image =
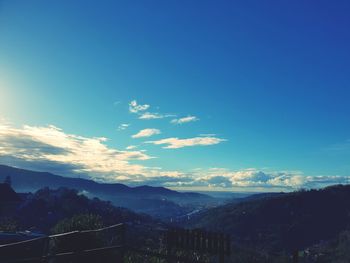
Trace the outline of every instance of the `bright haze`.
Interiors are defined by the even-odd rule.
[[[0,163],[37,171],[46,171],[65,176],[87,178],[104,182],[117,182],[133,185],[165,186],[173,189],[213,191],[285,191],[350,182],[350,158],[350,3],[346,1],[275,1],[267,5],[265,1],[31,1],[2,0],[0,7]]]

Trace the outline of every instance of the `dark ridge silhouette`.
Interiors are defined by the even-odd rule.
[[[12,186],[18,192],[29,192],[38,190],[45,187],[55,188],[64,187],[73,188],[79,190],[91,191],[95,193],[112,194],[123,194],[148,195],[152,196],[163,195],[174,197],[192,197],[212,199],[214,198],[204,194],[192,193],[182,193],[162,187],[156,187],[144,185],[145,186],[132,187],[119,183],[98,183],[94,181],[86,179],[78,178],[65,177],[46,172],[39,172],[16,168],[4,165],[0,165],[0,181],[5,179],[9,175],[12,179]]]
[[[318,190],[301,191],[289,193],[283,193],[268,195],[252,196],[238,203],[232,203],[219,207],[211,209],[199,214],[191,220],[189,224],[193,227],[203,227],[215,231],[221,231],[231,234],[232,238],[236,244],[260,250],[269,251],[293,251],[302,249],[306,247],[335,237],[342,231],[348,229],[350,225],[350,185],[337,185]]]

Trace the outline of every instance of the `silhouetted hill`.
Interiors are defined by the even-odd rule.
[[[131,187],[118,183],[98,183],[94,181],[86,179],[65,177],[56,175],[46,172],[38,172],[15,168],[3,165],[0,165],[0,182],[5,180],[6,176],[10,176],[12,181],[12,186],[16,192],[33,192],[46,187],[54,189],[64,187],[74,189],[81,191],[88,197],[98,197],[105,200],[109,200],[115,205],[125,207],[140,212],[144,212],[154,216],[165,218],[170,218],[185,214],[194,209],[193,206],[204,205],[218,201],[207,195],[195,193],[182,193],[162,187],[143,186],[135,187]]]
[[[277,193],[273,193],[269,192],[267,193],[260,193],[249,195],[249,196],[238,199],[240,202],[253,201],[265,199],[269,199],[274,197],[278,197],[287,194],[282,192]]]
[[[290,251],[299,250],[316,243],[333,238],[341,232],[349,227],[350,221],[350,186],[338,185],[318,190],[301,191],[290,193],[284,193],[255,196],[249,197],[244,201],[229,204],[208,210],[195,218],[189,223],[193,227],[202,227],[216,231],[222,231],[231,235],[236,244],[247,247],[265,251]]]
[[[25,192],[32,192],[40,189],[45,187],[56,188],[63,187],[74,188],[80,190],[86,190],[93,189],[97,192],[102,191],[106,193],[112,193],[116,191],[119,193],[127,192],[131,189],[127,186],[122,184],[100,184],[90,180],[78,178],[74,178],[58,176],[48,172],[40,172],[21,169],[3,165],[0,165],[0,180],[3,181],[6,176],[10,176],[12,180],[12,185],[16,191]]]

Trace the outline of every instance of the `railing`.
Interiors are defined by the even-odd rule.
[[[225,235],[221,233],[210,232],[200,229],[193,229],[191,230],[179,228],[175,228],[168,231],[166,237],[167,251],[170,251],[180,249],[185,250],[198,251],[205,254],[211,255],[215,255],[219,257],[219,262],[224,263],[225,257],[230,256],[231,250],[231,244],[229,235]]]
[[[128,255],[139,254],[141,259],[132,261],[133,262],[146,262],[146,258],[154,257],[160,260],[156,262],[194,262],[198,263],[205,262],[211,262],[209,258],[213,256],[218,258],[220,263],[223,263],[225,258],[230,255],[230,249],[231,245],[229,236],[205,231],[200,229],[188,230],[176,228],[165,231],[161,229],[159,235],[162,245],[152,247],[152,245],[143,245],[139,243],[132,242],[139,233],[136,225],[130,226],[130,242],[127,241],[126,234],[126,227],[123,223],[96,230],[81,231],[77,231],[33,239],[29,240],[0,246],[0,263],[81,263],[99,262],[104,263],[112,262],[114,263],[123,262],[124,258],[128,263]],[[147,230],[147,234],[155,234],[154,231]],[[128,246],[127,243],[132,243],[134,246]],[[127,253],[126,257],[123,256]]]
[[[44,237],[0,246],[0,263],[22,263],[26,262],[30,263],[57,262],[85,262],[122,262],[125,250],[125,224],[118,224],[109,227],[95,230],[81,231],[77,231]]]

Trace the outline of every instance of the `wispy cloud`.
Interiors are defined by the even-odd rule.
[[[141,105],[137,103],[137,101],[136,100],[132,100],[129,104],[129,111],[132,113],[139,113],[147,110],[150,106],[151,105],[145,104]]]
[[[206,134],[201,134],[198,136],[205,137],[212,137],[217,135],[213,133],[208,133]]]
[[[130,124],[124,123],[122,124],[120,124],[117,129],[118,131],[125,130],[130,126]]]
[[[190,122],[198,121],[200,119],[195,116],[188,116],[186,117],[180,118],[171,120],[171,123],[174,124],[182,124]]]
[[[177,115],[169,114],[163,114],[156,112],[151,112],[147,111],[150,107],[150,105],[148,104],[144,104],[142,105],[138,104],[136,100],[132,100],[129,104],[129,112],[132,113],[137,114],[139,119],[144,120],[161,119],[170,117],[174,117]]]
[[[137,146],[135,145],[130,145],[125,148],[128,150],[132,150],[137,148]]]
[[[165,115],[158,113],[144,112],[146,113],[142,113],[139,117],[139,119],[146,120],[157,119],[161,119],[166,118],[174,115],[167,115],[167,114]]]
[[[148,128],[146,129],[141,130],[136,134],[132,135],[132,138],[139,138],[148,137],[159,134],[162,132],[158,129]]]
[[[218,144],[227,140],[225,139],[214,137],[198,137],[183,139],[181,139],[174,137],[171,138],[168,138],[155,141],[149,141],[145,142],[148,143],[158,145],[166,145],[162,148],[169,149],[174,149],[193,146],[205,146]]]

